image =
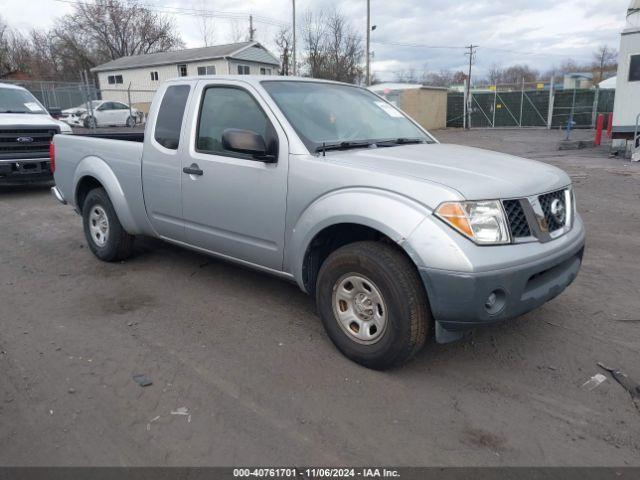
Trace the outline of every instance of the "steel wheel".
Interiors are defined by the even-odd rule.
[[[94,205],[90,213],[89,220],[89,228],[92,240],[99,247],[104,247],[108,241],[109,233],[109,220],[105,210],[101,205]]]
[[[369,279],[359,274],[349,273],[341,277],[334,286],[332,300],[334,315],[341,329],[353,340],[362,344],[372,344],[380,340],[385,331],[387,324],[387,308],[379,288]]]

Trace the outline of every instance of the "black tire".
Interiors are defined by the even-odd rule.
[[[384,369],[405,364],[424,346],[431,321],[431,312],[423,285],[415,266],[403,253],[392,246],[380,242],[366,241],[349,244],[338,249],[329,255],[320,268],[316,286],[316,303],[324,326],[331,340],[342,353],[353,361],[372,369]],[[340,324],[333,303],[334,288],[337,289],[340,282],[352,272],[371,280],[382,296],[386,310],[386,326],[375,343],[363,344],[355,340]]]
[[[126,126],[129,128],[132,128],[136,126],[136,118],[132,116],[129,116],[126,122]]]
[[[131,256],[135,237],[127,233],[122,226],[115,211],[107,193],[103,188],[97,188],[89,192],[86,197],[82,208],[83,224],[86,239],[90,249],[96,257],[105,262],[111,262],[123,260]],[[102,212],[105,214],[108,226],[107,234],[102,237],[104,244],[100,244],[99,240],[93,236],[96,235],[91,230],[91,225],[97,225],[92,219],[92,215],[96,215]]]

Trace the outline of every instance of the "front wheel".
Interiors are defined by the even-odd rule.
[[[133,249],[134,237],[126,232],[120,223],[107,193],[103,188],[98,188],[89,192],[84,202],[82,211],[84,231],[89,247],[93,254],[101,260],[108,262],[123,260],[130,256]]]
[[[382,369],[400,365],[407,362],[424,346],[431,317],[426,294],[415,266],[402,252],[388,244],[367,241],[349,244],[334,251],[323,263],[318,276],[316,290],[316,302],[322,321],[329,336],[338,349],[347,357],[369,368]]]
[[[136,123],[136,119],[133,116],[129,116],[126,122],[126,126],[130,128],[131,128],[135,127]]]
[[[95,118],[95,117],[90,116],[85,118],[83,123],[85,128],[93,129],[97,128],[97,122]]]

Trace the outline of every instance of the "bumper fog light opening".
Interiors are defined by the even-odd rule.
[[[496,289],[490,293],[485,301],[484,306],[486,310],[490,315],[494,315],[500,313],[504,308],[506,301],[506,295],[504,291],[500,289]]]

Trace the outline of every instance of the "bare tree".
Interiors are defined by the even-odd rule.
[[[504,83],[503,76],[504,78],[504,70],[498,63],[494,63],[489,67],[488,74],[488,80],[491,85],[496,85],[500,83]]]
[[[12,29],[0,17],[0,75],[5,75],[12,72],[19,71],[28,71],[31,60],[31,49],[28,39],[19,32]]]
[[[423,84],[432,86],[441,87],[448,87],[454,84],[453,79],[453,73],[449,70],[443,69],[438,72],[429,72],[424,76],[423,80]]]
[[[353,83],[361,82],[363,75],[363,70],[361,65],[364,54],[362,38],[339,11],[320,10],[316,13],[308,11],[305,16],[303,29],[304,33],[303,42],[305,54],[305,66],[310,76]]]
[[[175,31],[173,23],[170,19],[143,6],[136,0],[127,1],[123,0],[105,0],[98,3],[79,2],[75,4],[73,13],[63,16],[57,24],[56,31],[68,40],[77,39],[83,42],[81,46],[93,49],[99,57],[107,59],[115,59],[126,56],[153,53],[175,49],[183,46],[183,42]]]
[[[281,65],[280,70],[280,75],[288,76],[292,70],[292,33],[290,27],[282,27],[277,34],[274,40],[279,52]]]
[[[502,72],[501,79],[502,82],[508,84],[520,84],[523,80],[528,83],[533,82],[539,79],[540,74],[537,70],[533,69],[527,65],[514,65],[507,68]]]
[[[595,66],[596,73],[598,74],[598,83],[604,80],[604,76],[605,72],[616,69],[617,67],[617,57],[618,55],[616,50],[611,48],[606,45],[601,45],[594,54]]]
[[[230,24],[230,30],[231,28],[230,34],[231,42],[236,43],[248,41],[249,37],[248,32],[248,28],[247,28],[237,20],[233,19]]]
[[[207,5],[205,0],[200,0],[199,4],[199,14],[196,19],[198,27],[202,40],[204,46],[207,47],[214,44],[215,38],[215,26],[214,19],[211,15],[206,13],[206,9]]]

